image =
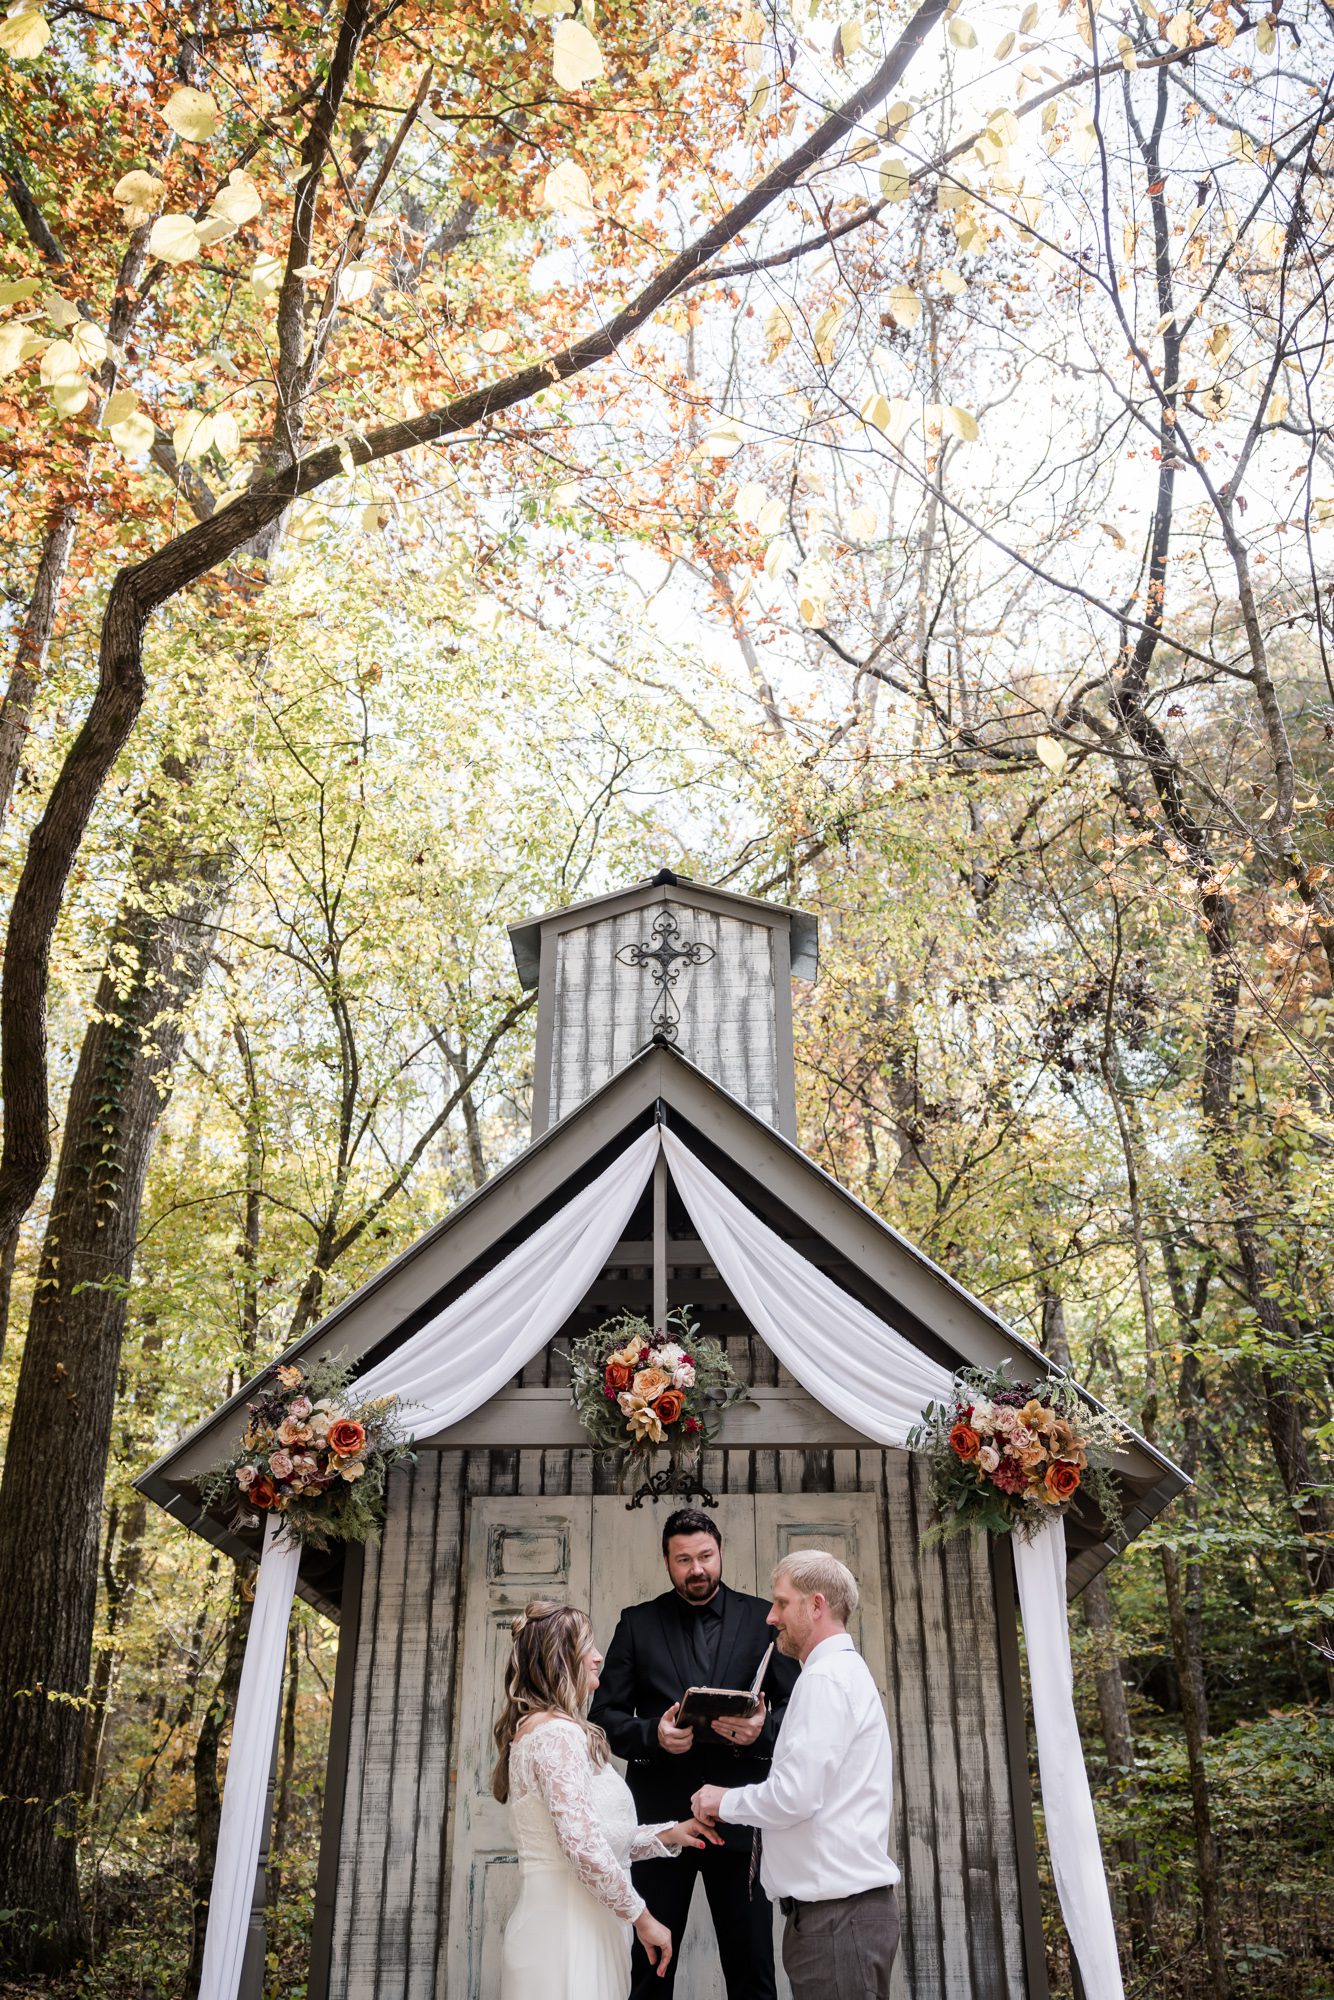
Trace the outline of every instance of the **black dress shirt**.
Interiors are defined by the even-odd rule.
[[[704,1604],[693,1604],[677,1594],[677,1605],[697,1675],[696,1685],[713,1686],[722,1624],[723,1597],[720,1589]]]

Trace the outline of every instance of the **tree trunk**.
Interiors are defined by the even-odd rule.
[[[0,1503],[0,1604],[24,1604],[26,1617],[0,1620],[0,1908],[14,1912],[0,1958],[20,1969],[51,1970],[67,1965],[82,1941],[73,1835],[97,1593],[99,1528],[128,1290],[145,1179],[168,1078],[183,1039],[182,1010],[203,977],[220,866],[186,857],[191,886],[175,894],[170,861],[149,867],[141,852],[138,881],[118,919],[110,962],[118,969],[103,976],[75,1073],[11,1423]],[[59,1506],[50,1505],[51,1465],[60,1466]]]
[[[238,1570],[228,1617],[228,1631],[222,1671],[201,1725],[194,1758],[197,1854],[196,1879],[192,1902],[192,1943],[183,1989],[184,2000],[197,2000],[202,1972],[207,1920],[220,1826],[222,1794],[218,1766],[222,1738],[237,1695],[253,1603]]]
[[[54,625],[80,513],[74,500],[63,500],[48,523],[47,535],[0,715],[0,830],[9,814],[33,708]]]

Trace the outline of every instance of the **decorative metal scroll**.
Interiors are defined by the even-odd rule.
[[[659,993],[650,1017],[655,1034],[668,1041],[676,1041],[680,1019],[680,1010],[673,991],[683,965],[701,965],[715,957],[714,949],[706,944],[681,940],[678,922],[669,910],[663,910],[651,926],[651,941],[621,947],[616,953],[618,963],[642,969],[648,968]]]
[[[656,1504],[659,1498],[682,1501],[698,1500],[705,1508],[716,1508],[719,1502],[694,1471],[669,1466],[660,1469],[641,1485],[626,1505],[626,1511],[640,1508],[646,1499]]]

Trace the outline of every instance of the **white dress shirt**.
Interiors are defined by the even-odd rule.
[[[840,1899],[899,1882],[899,1871],[889,1854],[893,1756],[881,1698],[868,1668],[846,1632],[818,1643],[807,1657],[780,1727],[769,1776],[764,1782],[725,1791],[718,1810],[721,1820],[763,1829],[761,1879],[767,1895],[814,1902]]]

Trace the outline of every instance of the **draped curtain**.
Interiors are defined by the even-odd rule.
[[[402,1397],[413,1436],[428,1436],[460,1421],[495,1395],[557,1332],[585,1296],[626,1226],[662,1147],[680,1196],[713,1262],[744,1315],[792,1375],[818,1402],[876,1443],[900,1448],[926,1404],[946,1397],[953,1378],[771,1230],[670,1131],[656,1127],[631,1144],[608,1169],[461,1296],[358,1379],[359,1393]],[[1029,1661],[1042,1790],[1055,1882],[1088,2000],[1123,2000],[1109,1895],[1074,1711],[1065,1596],[1065,1529],[1056,1521],[1027,1545],[1011,1538]],[[237,2000],[280,1697],[286,1630],[300,1556],[269,1518],[234,1725],[205,1950],[201,2000]]]

